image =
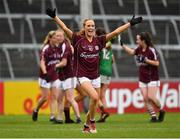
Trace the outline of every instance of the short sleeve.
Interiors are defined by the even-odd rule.
[[[49,45],[45,45],[47,46],[44,46],[40,53],[40,60],[46,60],[48,57],[48,51]]]
[[[68,59],[69,55],[70,57],[72,52],[71,49],[71,47],[67,41],[65,43],[65,48],[63,49],[65,49],[63,54],[62,57],[63,58],[64,58]]]
[[[68,58],[70,55],[70,51],[69,46],[66,46],[65,52],[64,53],[62,57],[63,58],[69,59]]]
[[[103,36],[98,36],[97,38],[100,44],[99,43],[100,49],[101,51],[106,45],[106,35],[101,35]]]
[[[75,47],[77,42],[78,42],[78,39],[79,41],[82,37],[79,35],[76,34],[78,33],[73,33],[72,40],[72,46]]]
[[[152,47],[150,47],[151,52],[151,56],[150,59],[153,60],[158,60],[159,58],[158,54],[156,49]]]
[[[134,52],[134,55],[138,55],[140,51],[140,47],[136,47],[134,50],[135,54]]]

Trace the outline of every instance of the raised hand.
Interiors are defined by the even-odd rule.
[[[52,18],[54,18],[56,15],[56,8],[52,9],[48,8],[47,10],[46,8],[46,14]]]
[[[131,26],[133,26],[142,22],[143,18],[141,17],[136,17],[136,19],[134,14],[132,18],[130,21]]]

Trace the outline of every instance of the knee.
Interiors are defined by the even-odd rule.
[[[57,95],[54,93],[51,94],[51,99],[57,99]]]
[[[43,101],[47,101],[48,99],[48,95],[42,95],[41,98]]]
[[[100,101],[103,97],[100,93],[99,96]]]
[[[149,98],[144,98],[144,102],[147,103],[149,102]]]
[[[94,102],[95,101],[98,101],[99,99],[98,93],[97,95],[96,93],[93,97]]]
[[[156,99],[157,98],[152,95],[148,95],[149,102],[150,101],[155,101]]]
[[[153,101],[153,98],[152,97],[148,97],[149,102],[150,101]]]
[[[42,93],[41,97],[39,98],[43,101],[47,101],[49,97],[48,93]]]
[[[58,104],[63,104],[63,98],[58,98],[58,101],[57,99]]]
[[[45,102],[49,99],[47,97],[43,97],[42,96],[41,101]]]
[[[146,96],[143,95],[143,98],[144,102],[148,102],[149,98],[146,94]]]
[[[72,101],[71,97],[67,96],[66,99],[67,103],[71,103]]]

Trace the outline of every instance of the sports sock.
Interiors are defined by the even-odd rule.
[[[65,120],[70,120],[70,108],[68,107],[64,107],[64,110]]]
[[[150,104],[147,104],[147,110],[151,117],[156,117],[156,113],[153,108]]]
[[[35,110],[34,108],[34,112],[38,112],[38,111],[37,107]]]
[[[104,110],[104,106],[100,106],[99,108],[101,111],[101,113],[106,113],[105,108]]]
[[[90,123],[92,124],[95,123],[95,119],[90,119]]]

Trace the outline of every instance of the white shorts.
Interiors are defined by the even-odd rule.
[[[101,84],[100,86],[100,77],[99,77],[95,79],[90,79],[86,77],[81,77],[77,79],[80,84],[81,84],[86,81],[92,82],[91,83],[94,88],[100,88]]]
[[[100,75],[101,83],[104,84],[110,84],[111,78],[110,76]]]
[[[77,78],[75,77],[71,77],[73,78],[69,78],[63,81],[60,81],[59,88],[63,90],[72,89],[76,88],[77,82]]]
[[[142,87],[140,88],[145,87],[159,87],[160,85],[160,81],[159,80],[157,81],[152,81],[148,83],[139,82],[139,87]]]
[[[48,88],[49,89],[53,87],[58,88],[59,88],[60,82],[60,80],[58,79],[54,81],[50,82],[47,82],[45,79],[39,78],[39,86],[44,88]]]

